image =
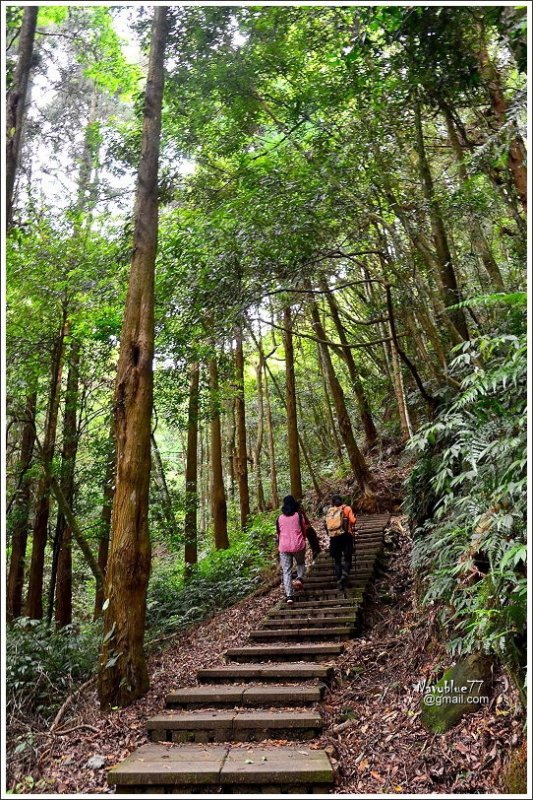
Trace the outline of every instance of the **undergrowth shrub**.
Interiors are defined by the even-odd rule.
[[[230,536],[231,544],[227,550],[212,551],[195,566],[189,579],[185,583],[183,577],[183,563],[172,558],[164,557],[154,564],[148,592],[148,625],[158,631],[179,630],[206,617],[210,614],[229,606],[261,586],[261,574],[274,563],[275,539],[274,515],[267,514],[256,517],[247,530]]]
[[[452,654],[465,654],[479,649],[498,655],[523,682],[526,611],[526,402],[527,346],[524,320],[525,294],[516,293],[478,298],[478,305],[504,303],[509,308],[504,329],[463,344],[451,365],[451,370],[462,383],[459,393],[442,408],[435,421],[423,427],[410,443],[410,448],[417,456],[418,462],[408,482],[406,509],[414,523],[413,566],[423,580],[423,604],[435,603],[439,608],[439,619],[445,627]]]
[[[260,586],[263,572],[274,563],[275,537],[274,514],[257,516],[246,531],[233,534],[230,548],[223,551],[214,551],[200,561],[187,584],[183,583],[183,562],[170,555],[155,562],[148,594],[148,624],[158,633],[182,629],[239,600]],[[85,623],[57,630],[42,621],[19,618],[9,626],[6,639],[6,704],[8,717],[15,718],[27,715],[39,717],[45,722],[50,721],[68,695],[97,670],[102,628],[101,621]]]
[[[96,668],[101,634],[101,623],[91,623],[80,626],[68,626],[56,631],[44,621],[19,618],[10,626],[6,640],[6,699],[8,716],[12,714],[27,713],[36,714],[46,719],[52,717],[74,686],[88,679]]]

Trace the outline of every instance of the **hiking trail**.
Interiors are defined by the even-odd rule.
[[[391,516],[387,513],[359,517],[357,525],[355,563],[350,584],[345,590],[337,590],[330,555],[323,551],[315,560],[294,605],[279,602],[268,612],[257,629],[249,633],[253,644],[225,650],[226,665],[197,670],[198,686],[188,687],[168,693],[166,699],[167,710],[147,720],[146,724],[151,740],[109,771],[108,782],[118,794],[222,792],[228,793],[322,793],[334,785],[334,771],[327,752],[312,745],[323,726],[320,703],[335,672],[335,658],[343,653],[343,641],[355,635],[364,594],[373,575],[376,560],[383,546],[383,534]],[[285,739],[293,744],[272,744]]]

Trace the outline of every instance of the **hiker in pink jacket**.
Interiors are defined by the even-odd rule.
[[[287,599],[287,603],[291,604],[294,602],[293,589],[298,591],[303,589],[303,579],[305,572],[306,527],[305,518],[300,510],[299,504],[292,495],[284,497],[281,513],[276,522],[276,526],[278,537],[278,547],[283,577],[283,584]],[[297,577],[293,584],[292,577],[293,559],[296,563]]]

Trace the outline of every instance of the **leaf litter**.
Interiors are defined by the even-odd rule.
[[[500,776],[510,747],[522,744],[524,717],[518,697],[502,670],[496,671],[493,692],[489,703],[461,720],[458,725],[443,735],[428,734],[419,721],[421,693],[412,686],[424,678],[431,682],[449,658],[433,634],[432,621],[416,610],[410,558],[410,540],[399,517],[392,518],[392,549],[383,575],[371,586],[363,611],[363,627],[359,637],[346,642],[343,654],[335,660],[336,677],[319,706],[325,723],[321,736],[304,744],[308,750],[325,749],[335,769],[335,786],[331,793],[345,794],[374,793],[441,793],[480,794],[500,791]],[[49,736],[45,729],[36,732],[30,763],[27,754],[10,760],[7,786],[11,787],[30,774],[35,782],[27,794],[111,793],[106,781],[106,771],[148,741],[145,719],[161,711],[168,691],[193,685],[197,669],[225,664],[223,653],[227,648],[249,644],[247,636],[281,595],[279,587],[262,596],[248,598],[181,633],[148,660],[152,684],[148,694],[126,709],[100,714],[94,687],[79,697],[59,729]],[[84,765],[97,754],[105,763],[105,768],[90,771]],[[285,740],[268,740],[269,747],[298,743]],[[249,743],[234,743],[233,747],[251,748]],[[346,710],[354,712],[354,719],[345,719]],[[63,729],[69,729],[69,736],[61,735]]]

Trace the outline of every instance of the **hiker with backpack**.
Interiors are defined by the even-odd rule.
[[[306,521],[299,504],[291,494],[284,498],[281,513],[276,522],[278,541],[278,547],[283,579],[283,586],[285,591],[287,603],[292,604],[294,600],[293,590],[299,591],[303,589],[303,580],[305,573],[306,531]],[[292,576],[293,560],[296,564],[297,576],[293,583]]]
[[[342,498],[335,494],[331,500],[332,505],[328,509],[325,516],[325,527],[330,540],[330,554],[333,560],[334,571],[339,590],[344,589],[347,585],[352,564],[354,545],[354,532],[356,521],[356,517],[351,507],[343,503]]]

